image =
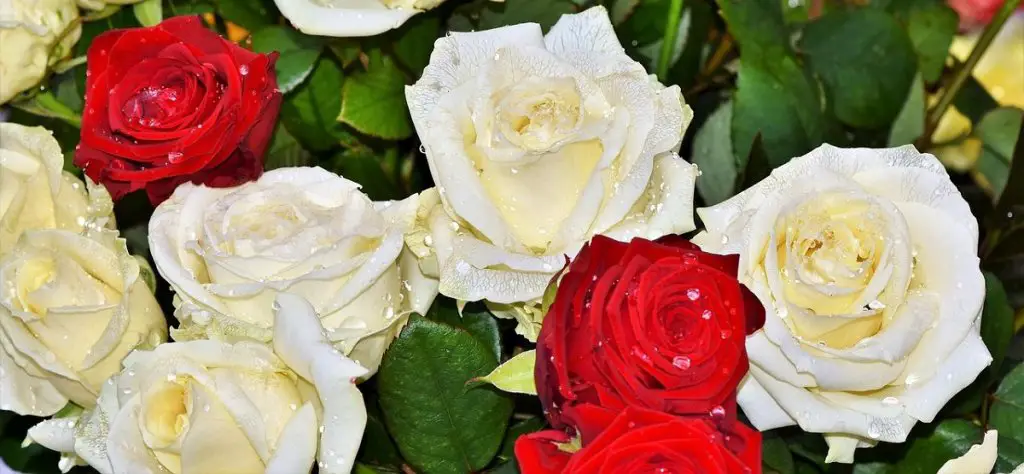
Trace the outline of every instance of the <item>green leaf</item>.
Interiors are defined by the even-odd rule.
[[[955,11],[942,0],[918,0],[911,2],[895,2],[895,5],[909,5],[909,10],[906,15],[906,30],[918,57],[918,67],[924,80],[929,83],[936,81],[940,76],[945,65],[950,45],[958,28],[959,18]]]
[[[864,463],[858,462],[853,467],[852,474],[889,474],[893,468],[891,464],[880,462],[870,462]]]
[[[771,434],[765,433],[762,439],[762,459],[764,466],[780,474],[793,474],[795,470],[793,457],[787,445],[785,440],[776,434]]]
[[[272,0],[217,0],[215,4],[220,15],[226,20],[236,24],[252,32],[273,24],[278,16],[278,12]]]
[[[134,4],[133,7],[134,14],[136,18],[142,26],[153,26],[160,23],[163,18],[162,4],[161,0],[145,0],[141,2]]]
[[[214,6],[207,0],[166,0],[166,4],[171,13],[171,16],[188,15],[199,15],[216,12]]]
[[[534,374],[536,362],[536,353],[534,349],[520,353],[504,363],[485,376],[476,380],[488,383],[505,392],[533,395],[537,395]]]
[[[480,309],[476,305],[469,307],[460,314],[451,300],[443,299],[437,299],[426,315],[430,320],[447,324],[465,330],[491,350],[495,357],[496,362],[501,360],[501,349],[500,334],[496,319],[485,309]]]
[[[275,131],[268,151],[267,151],[264,169],[268,171],[274,169],[286,167],[309,166],[315,164],[315,158],[307,151],[302,146],[288,131],[282,123],[278,123],[275,128]]]
[[[748,155],[755,136],[761,133],[771,166],[779,166],[792,158],[803,154],[822,143],[825,125],[817,86],[803,69],[789,44],[789,34],[783,19],[780,2],[772,0],[718,0],[719,5],[731,32],[743,51],[734,102],[732,122],[732,147],[739,169],[746,166],[745,160]]]
[[[995,472],[1003,473],[1004,472],[1009,473],[1018,467],[1024,465],[1024,446],[1019,441],[1003,436],[1001,432],[997,440],[997,462],[995,468]]]
[[[322,41],[316,37],[305,35],[289,27],[281,26],[269,26],[252,34],[252,47],[254,51],[262,53],[270,53],[275,51],[280,54],[276,63],[276,68],[278,87],[282,93],[287,93],[293,90],[309,77],[322,51]]]
[[[995,196],[1000,196],[1006,187],[1010,165],[1024,113],[1020,108],[1004,107],[989,111],[974,128],[973,134],[982,141],[983,147],[977,166],[988,181]]]
[[[311,150],[321,151],[336,147],[346,134],[342,125],[336,122],[335,118],[341,110],[342,71],[339,65],[328,56],[321,56],[309,78],[286,97],[281,109],[280,118],[291,134],[301,143]]]
[[[11,105],[24,111],[43,117],[58,119],[70,125],[81,128],[81,116],[66,105],[62,103],[50,92],[46,91],[34,95],[24,100],[12,103]]]
[[[990,382],[995,380],[1000,372],[1000,367],[1012,340],[1014,331],[1014,313],[1002,284],[996,276],[988,272],[984,272],[986,291],[985,300],[981,323],[981,335],[994,360],[986,370]]]
[[[999,104],[989,93],[972,75],[960,90],[955,99],[953,105],[959,112],[970,119],[972,123],[976,123],[981,120],[983,116],[993,109],[999,107]]]
[[[410,159],[410,155],[401,155],[397,149],[392,148],[385,151],[383,155],[364,147],[350,147],[343,150],[330,161],[330,170],[360,184],[363,192],[375,201],[402,199],[408,195],[400,179],[401,162]]]
[[[399,36],[391,42],[392,51],[398,62],[418,78],[422,71],[428,65],[434,44],[440,33],[441,23],[440,18],[435,14],[426,13],[414,16],[400,29],[395,31]]]
[[[610,19],[614,25],[619,25],[631,18],[636,12],[638,8],[641,4],[640,0],[613,0],[609,12]],[[655,2],[652,1],[648,2],[644,2],[644,5]]]
[[[397,140],[407,138],[412,135],[413,130],[405,99],[405,76],[390,58],[378,53],[372,55],[368,70],[354,73],[345,83],[342,93],[342,109],[336,120],[347,124],[362,133],[390,140]]]
[[[739,166],[745,166],[744,157],[748,155],[755,136],[760,134],[763,139],[769,163],[773,167],[780,166],[793,158],[804,154],[822,143],[824,134],[823,120],[816,88],[793,58],[782,56],[773,64],[743,63],[739,74],[738,88],[734,101],[732,124],[732,140],[734,156],[738,158]]]
[[[464,330],[413,315],[407,326],[385,355],[378,376],[381,405],[389,431],[395,439],[403,456],[417,471],[426,474],[458,474],[479,471],[488,465],[500,447],[513,406],[511,398],[485,388],[466,389],[465,383],[477,375],[491,371],[498,364],[491,349]]]
[[[915,75],[917,59],[910,39],[895,19],[884,11],[863,8],[848,10],[837,10],[808,25],[800,41],[800,48],[808,55],[810,65],[823,81],[827,97],[840,121],[852,126],[863,128],[882,128],[892,123],[906,99]]]
[[[760,60],[767,62],[776,57],[792,54],[788,29],[785,24],[782,11],[782,2],[771,0],[717,0],[718,5],[731,33],[743,50],[744,57],[748,60]]]
[[[501,448],[498,457],[504,460],[515,460],[514,449],[516,440],[521,436],[543,430],[546,425],[546,421],[540,417],[530,417],[511,426],[506,434]]]
[[[618,8],[632,8],[627,19],[616,27],[617,32],[623,43],[635,47],[644,46],[654,43],[662,38],[666,27],[666,16],[669,10],[670,0],[647,0],[631,7],[626,1],[620,0],[613,6],[612,15],[622,15],[622,13],[614,11]],[[625,4],[620,7],[619,3]]]
[[[911,442],[910,447],[902,460],[896,464],[893,471],[902,474],[934,474],[949,460],[963,455],[973,445],[982,441],[982,431],[979,427],[965,420],[957,419],[943,420],[927,436],[915,439]]]
[[[925,96],[925,87],[920,72],[915,78],[908,96],[890,131],[888,146],[894,147],[913,143],[924,134],[926,109]]]
[[[387,431],[382,414],[375,398],[370,398],[364,391],[364,399],[367,410],[367,424],[365,429],[357,458],[360,462],[378,466],[402,467],[403,461],[393,440]]]
[[[989,425],[993,428],[998,430],[1000,436],[1015,440],[1019,443],[1024,444],[1024,363],[1013,369],[1001,382],[993,396],[993,400],[989,412]]]
[[[696,186],[704,200],[705,204],[709,206],[722,202],[735,194],[738,173],[736,160],[733,153],[731,131],[733,102],[727,101],[711,114],[695,136],[693,147],[693,163],[699,166],[702,175],[697,181]]]
[[[546,31],[564,14],[575,13],[578,8],[569,0],[506,0],[499,2],[491,0],[476,0],[476,1],[460,6],[449,20],[449,29],[456,31],[462,31],[483,30],[522,23],[530,22],[537,23]]]

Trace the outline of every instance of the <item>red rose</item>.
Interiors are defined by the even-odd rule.
[[[1006,0],[948,0],[948,4],[959,14],[960,18],[961,27],[965,28],[969,28],[988,24],[1003,5]],[[1019,8],[1024,9],[1024,4]]]
[[[559,448],[558,444],[567,444],[571,440],[562,432],[548,431],[520,437],[515,446],[516,457],[523,474],[638,474],[661,473],[684,474],[741,474],[761,472],[760,433],[738,423],[733,425],[730,433],[722,433],[709,419],[683,418],[645,409],[631,407],[620,412],[608,426],[576,453],[569,453]]]
[[[632,406],[681,415],[711,416],[719,421],[735,419],[735,390],[748,368],[744,336],[763,325],[763,308],[736,279],[737,257],[703,253],[697,246],[677,237],[656,242],[636,238],[628,244],[599,236],[580,252],[561,280],[538,339],[536,385],[549,420],[556,429],[588,422],[584,419],[568,420],[566,415],[574,406],[586,403],[616,411]]]
[[[75,154],[75,162],[92,179],[105,185],[115,199],[144,187],[154,205],[168,197],[177,185],[187,181],[221,187],[235,185],[257,178],[262,172],[263,155],[269,143],[282,98],[277,86],[274,68],[276,53],[268,56],[251,52],[228,41],[203,26],[199,17],[173,17],[153,27],[109,31],[95,38],[88,49],[85,106],[80,145]]]

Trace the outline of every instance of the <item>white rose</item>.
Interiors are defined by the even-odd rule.
[[[307,34],[340,37],[359,37],[376,35],[401,26],[412,16],[440,5],[445,0],[334,0],[330,1],[316,0],[274,0],[279,10],[296,28]]]
[[[693,230],[692,197],[696,169],[676,154],[692,115],[677,86],[665,87],[623,52],[604,8],[596,7],[579,14],[563,16],[545,37],[537,24],[528,23],[473,33],[455,33],[437,40],[431,59],[420,80],[405,92],[440,197],[438,206],[421,211],[421,222],[431,230],[416,247],[422,257],[436,252],[441,293],[459,300],[484,300],[500,304],[538,301],[552,276],[596,233],[626,240],[636,236],[651,238]],[[424,192],[423,205],[431,204]]]
[[[890,149],[841,149],[825,145],[776,169],[768,178],[719,205],[697,210],[708,229],[693,239],[706,251],[740,255],[739,279],[755,293],[767,310],[764,328],[747,339],[751,371],[739,390],[738,401],[754,426],[762,430],[796,424],[806,431],[824,433],[830,447],[829,461],[852,462],[854,449],[882,442],[903,442],[916,421],[930,422],[949,399],[972,382],[992,360],[978,332],[985,289],[977,255],[978,224],[938,160],[909,146]]]
[[[79,13],[75,0],[0,0],[0,43],[3,47],[3,52],[0,56],[0,104],[6,103],[18,94],[34,86],[41,80],[50,64],[52,51],[54,60],[65,57],[80,37],[81,28],[78,22]]]
[[[87,235],[53,229],[26,232],[12,251],[0,261],[0,372],[0,408],[24,415],[44,416],[54,414],[69,401],[84,407],[92,407],[104,381],[119,371],[122,359],[137,347],[156,345],[166,340],[167,326],[163,315],[150,290],[139,276],[139,264],[128,253],[125,244],[112,230],[93,230]]]
[[[150,248],[159,272],[180,298],[175,315],[182,324],[174,333],[175,341],[210,337],[232,341],[245,338],[266,342],[272,339],[274,319],[270,304],[279,292],[291,292],[305,297],[317,308],[332,343],[375,373],[383,354],[412,311],[424,313],[436,294],[436,281],[424,280],[411,254],[403,254],[403,235],[416,215],[417,195],[395,203],[374,203],[359,191],[357,184],[319,168],[282,168],[264,174],[259,180],[233,188],[211,188],[185,184],[155,210],[149,226]]]
[[[64,159],[58,143],[52,136],[51,132],[41,127],[27,127],[12,123],[0,123],[0,256],[10,251],[24,230],[55,228],[78,232],[90,227],[109,226],[113,221],[113,205],[109,195],[104,188],[87,180],[88,186],[84,186],[81,180],[62,170]]]
[[[95,408],[78,417],[48,421],[30,430],[30,437],[48,447],[67,453],[72,452],[103,474],[211,473],[224,474],[292,474],[309,472],[315,461],[323,474],[350,473],[366,424],[366,413],[361,394],[353,383],[368,371],[343,356],[328,343],[313,308],[299,296],[283,294],[277,298],[277,321],[273,349],[250,340],[234,344],[209,340],[163,344],[150,351],[136,351],[125,360],[125,369],[106,384]]]

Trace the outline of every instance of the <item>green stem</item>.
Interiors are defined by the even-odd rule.
[[[74,111],[59,101],[54,95],[49,92],[41,92],[25,101],[11,103],[11,105],[27,112],[46,117],[55,118],[81,129],[82,121],[80,116]]]
[[[666,22],[666,27],[660,51],[657,67],[657,76],[662,82],[666,82],[669,69],[671,65],[671,61],[678,36],[679,26],[682,18],[683,0],[671,0],[668,15]]]
[[[993,19],[985,28],[967,59],[956,71],[951,82],[945,89],[934,107],[927,116],[926,137],[930,142],[930,136],[934,131],[939,121],[948,109],[980,60],[998,33],[1009,18],[1018,7],[1022,0],[1007,0]]]

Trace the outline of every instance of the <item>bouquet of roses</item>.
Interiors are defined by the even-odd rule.
[[[999,2],[888,1],[652,0],[6,0],[0,6],[0,471],[122,474],[402,474],[899,473],[978,474],[1024,471],[1024,355],[1014,334],[1024,325],[1024,245],[1024,38],[1018,0]]]

